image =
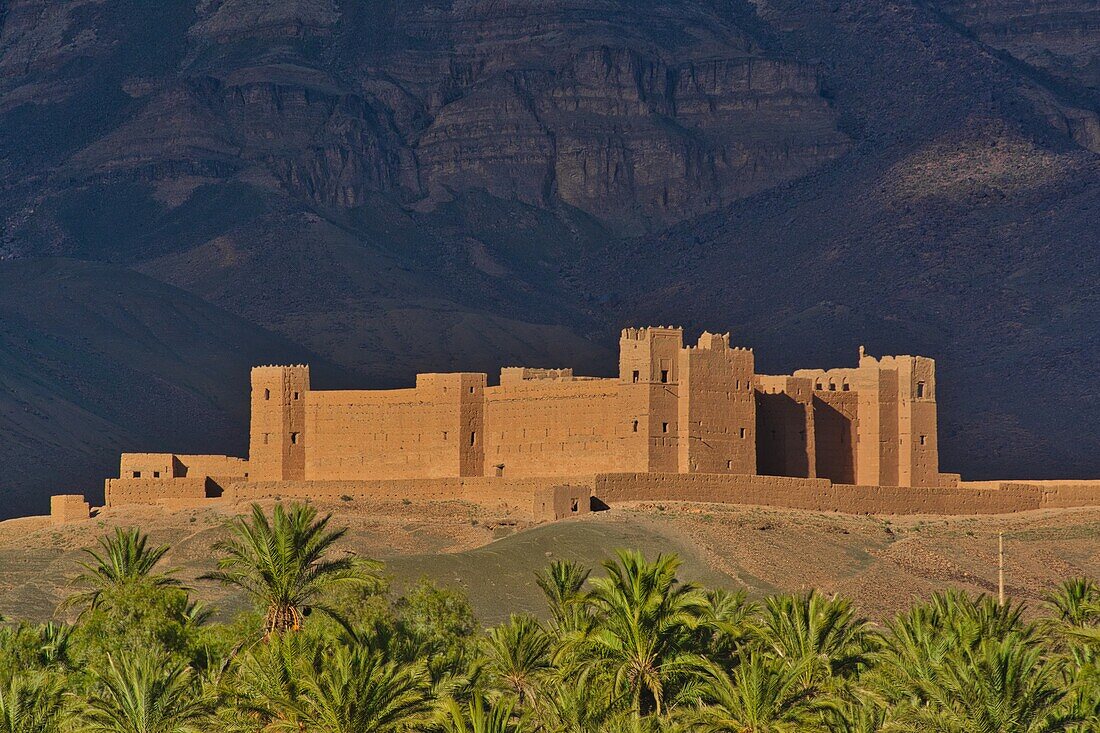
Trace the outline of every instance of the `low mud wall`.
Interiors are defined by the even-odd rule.
[[[1032,483],[1001,483],[951,487],[888,487],[833,484],[827,480],[761,476],[739,476],[719,474],[638,474],[604,474],[597,476],[593,492],[595,497],[609,504],[630,501],[688,501],[764,505],[816,511],[831,511],[856,514],[929,514],[952,515],[1012,513],[1037,509],[1100,505],[1100,482],[1043,486]]]
[[[537,519],[559,518],[567,513],[584,513],[590,503],[593,476],[565,480],[560,477],[531,478],[466,477],[459,478],[378,480],[374,481],[294,481],[238,482],[227,487],[222,499],[241,502],[275,498],[284,499],[322,498],[380,502],[405,500],[416,501],[464,501],[496,509],[512,510]],[[561,491],[568,484],[569,491]],[[573,510],[574,499],[578,510]]]

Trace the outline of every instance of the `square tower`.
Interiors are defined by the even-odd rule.
[[[307,437],[305,430],[305,404],[310,388],[309,366],[265,366],[253,368],[251,374],[251,416],[249,462],[250,481],[301,480],[305,479],[305,454]]]

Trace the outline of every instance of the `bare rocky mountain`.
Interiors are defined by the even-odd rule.
[[[1097,374],[1100,101],[1095,0],[902,0],[884,4],[840,0],[175,0],[0,0],[0,170],[1,394],[17,396],[0,441],[0,487],[81,488],[91,491],[120,448],[200,448],[242,429],[244,365],[298,355],[331,364],[332,379],[391,386],[424,369],[482,369],[523,362],[609,372],[618,325],[649,320],[731,328],[769,370],[851,359],[861,340],[874,351],[919,351],[940,359],[947,468],[976,475],[1100,473]],[[173,324],[179,333],[119,339],[123,322]],[[113,317],[86,324],[77,314],[112,312]],[[108,406],[87,417],[92,400]]]

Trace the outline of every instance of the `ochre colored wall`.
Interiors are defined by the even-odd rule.
[[[756,443],[756,404],[753,387],[754,367],[753,353],[746,349],[730,349],[727,334],[720,335],[704,333],[697,346],[679,351],[678,388],[678,472],[686,472],[754,474],[757,470]]]
[[[197,477],[195,478],[145,478],[135,479],[131,478],[107,479],[105,486],[105,506],[110,507],[129,504],[151,504],[163,499],[199,499],[207,497],[207,477]]]
[[[782,376],[777,377],[758,375],[756,379],[757,388],[755,392],[757,415],[756,447],[757,453],[757,474],[812,478],[817,476],[812,382],[808,379]]]
[[[304,476],[307,481],[450,477],[481,475],[483,468],[484,434],[482,409],[485,387],[485,374],[420,374],[415,388],[385,391],[311,391],[306,405],[305,430],[307,444]]]
[[[814,440],[816,471],[817,477],[826,478],[836,483],[853,484],[857,481],[857,455],[860,449],[858,428],[859,422],[857,394],[852,392],[837,392],[815,391],[812,403],[812,416],[815,434]]]
[[[557,379],[502,380],[502,385],[488,388],[485,393],[485,474],[492,476],[500,472],[503,477],[541,476],[565,476],[611,470],[644,470],[647,464],[646,437],[647,416],[640,396],[646,385],[623,384],[617,379],[573,379],[570,375]],[[634,432],[634,421],[638,421],[638,431]]]
[[[53,495],[51,499],[51,507],[50,516],[53,524],[63,524],[68,522],[88,520],[90,513],[90,507],[82,495]]]
[[[628,501],[689,501],[764,505],[818,511],[833,511],[857,514],[981,514],[1008,513],[1037,509],[1044,507],[1042,490],[1032,486],[1008,486],[1001,488],[888,487],[839,485],[820,479],[803,479],[786,477],[691,474],[607,474],[596,477],[593,496],[609,504]],[[1092,494],[1091,502],[1100,502],[1100,489]]]
[[[250,478],[257,480],[291,480],[304,478],[307,441],[305,430],[305,408],[310,388],[309,368],[305,366],[265,366],[252,369],[250,448],[249,452]]]

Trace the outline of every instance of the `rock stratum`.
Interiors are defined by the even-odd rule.
[[[1096,51],[1100,6],[1092,0],[934,0],[871,4],[854,0],[379,0],[1,0],[0,10],[0,426],[0,486],[36,510],[48,491],[95,489],[119,449],[204,451],[243,443],[245,405],[239,396],[247,365],[293,358],[326,365],[333,381],[389,387],[422,370],[496,370],[501,364],[572,365],[600,375],[613,369],[613,355],[600,346],[623,324],[660,321],[734,330],[734,339],[770,355],[769,370],[851,361],[856,347],[933,355],[941,368],[944,469],[982,476],[1100,475],[1097,324],[1100,320],[1100,86]]]

